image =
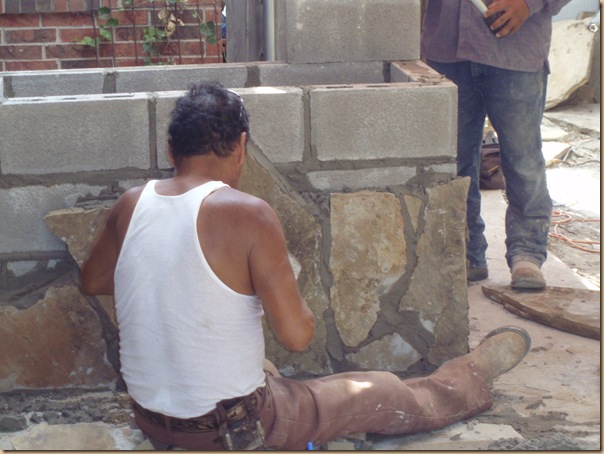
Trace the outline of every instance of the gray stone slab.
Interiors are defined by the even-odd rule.
[[[551,74],[548,80],[547,92],[546,109],[552,108],[566,100],[579,88],[588,83],[590,77],[594,48],[596,40],[596,34],[588,30],[589,19],[583,20],[571,20],[555,22],[553,26],[552,41],[548,58],[551,70]]]
[[[141,92],[187,90],[192,83],[207,82],[219,82],[227,88],[244,87],[247,80],[247,67],[242,64],[209,64],[205,65],[192,65],[164,66],[133,68],[126,68],[116,71],[116,92],[120,93]]]
[[[331,63],[297,64],[271,63],[258,65],[261,86],[297,86],[343,84],[353,84],[384,83],[384,64],[380,62],[354,62],[352,63]]]
[[[570,138],[570,134],[565,130],[548,119],[544,117],[541,124],[541,133],[543,142],[552,141],[565,141]]]
[[[44,221],[44,214],[50,211],[74,206],[79,197],[87,194],[98,195],[103,188],[98,186],[64,184],[50,187],[34,186],[5,189],[0,189],[0,233],[0,253],[8,253],[38,251],[65,251],[65,245],[62,241],[50,232]]]
[[[311,129],[312,145],[320,161],[381,159],[386,158],[421,158],[443,156],[456,156],[457,126],[457,91],[453,84],[429,85],[406,83],[401,84],[386,84],[379,86],[353,86],[341,88],[320,87],[311,91]]]
[[[420,2],[416,0],[307,0],[279,0],[286,5],[278,10],[277,25],[282,31],[277,40],[277,57],[291,63],[355,62],[370,61],[414,60],[419,58],[420,19]],[[388,30],[388,38],[384,39],[384,30]]]
[[[590,104],[583,104],[575,106],[571,106],[561,107],[545,112],[544,116],[553,122],[575,131],[586,134],[593,137],[600,138],[601,130],[601,104],[592,103]]]
[[[0,135],[2,142],[0,149],[0,158],[3,174],[44,174],[134,168],[146,169],[150,167],[148,95],[144,94],[115,95],[30,98],[13,98],[0,105]]]
[[[79,70],[27,71],[21,72],[5,73],[4,77],[5,81],[5,89],[7,97],[26,97],[49,96],[68,96],[90,94],[99,94],[103,93],[104,82],[105,78],[105,70],[101,69],[91,69],[89,70]]]

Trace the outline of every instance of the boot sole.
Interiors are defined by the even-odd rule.
[[[546,283],[542,281],[536,281],[532,279],[519,279],[515,281],[512,281],[511,286],[512,289],[516,289],[523,290],[521,289],[534,290],[542,290],[546,288]]]
[[[530,350],[531,344],[531,338],[527,331],[522,328],[514,326],[504,326],[491,331],[485,337],[485,339],[489,338],[501,333],[509,332],[513,332],[519,335],[523,338],[525,346],[524,352],[522,356],[518,361],[518,363],[527,355]]]

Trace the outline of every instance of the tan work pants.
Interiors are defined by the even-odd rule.
[[[355,433],[410,434],[434,430],[471,417],[490,408],[492,403],[488,386],[467,355],[448,361],[430,376],[403,380],[388,372],[349,372],[303,381],[268,375],[266,387],[257,390],[259,415],[265,429],[267,447],[278,450],[305,450],[309,441],[318,446],[334,439]],[[165,449],[167,445],[197,450],[223,450],[217,432],[198,434],[174,432],[145,421],[135,412],[138,425],[153,439],[166,445],[157,444]]]

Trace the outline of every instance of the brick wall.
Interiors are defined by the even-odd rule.
[[[217,0],[164,1],[134,0],[130,3],[125,0],[0,0],[0,71],[12,71],[136,66],[152,64],[185,64],[218,63],[223,61],[223,43],[210,44],[200,32],[199,24],[214,21],[216,37],[220,38],[221,12],[221,2]],[[153,39],[153,29],[165,34],[172,25],[173,31],[168,37]],[[87,40],[94,45],[83,44],[83,40]]]

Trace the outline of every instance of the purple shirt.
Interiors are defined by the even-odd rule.
[[[481,14],[470,0],[429,0],[425,14],[421,44],[421,51],[424,58],[442,63],[449,63],[463,61],[470,61],[487,65],[516,71],[535,72],[542,68],[547,59],[551,42],[552,18],[569,0],[525,0],[530,10],[531,15],[516,34],[502,38],[496,38],[484,22]]]

